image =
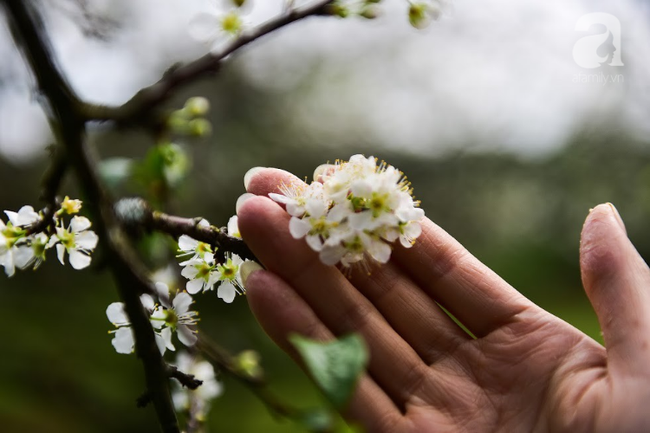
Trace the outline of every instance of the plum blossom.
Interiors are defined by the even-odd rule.
[[[133,353],[135,343],[135,339],[133,331],[131,327],[131,323],[126,313],[124,303],[120,302],[114,302],[109,305],[106,311],[107,318],[117,329],[110,331],[114,336],[111,342],[117,353],[124,354],[128,354]],[[165,353],[166,349],[175,350],[171,342],[172,333],[172,329],[166,328],[155,332],[156,343],[161,354]],[[142,304],[146,311],[151,315],[156,308],[154,300],[150,295],[144,293],[140,298]],[[159,321],[151,319],[152,325],[157,325]]]
[[[421,233],[420,221],[424,216],[424,212],[413,198],[410,184],[399,170],[383,162],[378,163],[377,158],[354,155],[347,161],[338,161],[333,165],[322,165],[315,170],[312,184],[280,185],[281,194],[273,193],[269,195],[275,201],[285,205],[288,213],[292,216],[289,222],[289,231],[295,239],[305,238],[308,245],[319,254],[321,261],[329,266],[341,263],[345,268],[357,263],[365,267],[371,262],[383,264],[390,259],[393,242],[399,240],[403,247],[410,248]]]
[[[171,302],[163,296],[160,297],[161,306],[156,306],[151,317],[152,325],[157,329],[176,331],[179,340],[185,345],[189,347],[195,344],[197,340],[195,326],[198,322],[198,313],[189,309],[194,301],[190,295],[186,292],[181,292],[176,294]],[[166,284],[158,282],[156,286],[157,291],[164,293],[169,293],[169,289]],[[174,346],[166,340],[167,347],[171,350],[175,350]]]
[[[237,254],[229,254],[224,263],[217,266],[221,283],[218,288],[217,293],[218,297],[228,303],[232,303],[237,293],[245,293],[241,279],[241,273],[240,275],[241,266],[244,262]]]
[[[56,227],[56,233],[50,240],[48,247],[56,246],[57,254],[59,260],[61,264],[65,264],[65,257],[66,251],[69,256],[70,263],[74,269],[78,270],[83,269],[89,266],[91,262],[91,255],[98,242],[98,237],[90,228],[92,223],[86,217],[74,216],[71,221],[69,227],[65,229],[62,225]]]

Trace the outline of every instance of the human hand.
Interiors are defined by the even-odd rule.
[[[250,176],[246,190],[259,197],[251,197],[238,207],[239,225],[242,236],[266,269],[252,272],[244,279],[251,309],[269,336],[295,359],[299,359],[287,337],[291,332],[322,340],[350,332],[359,332],[368,344],[371,355],[367,374],[361,378],[346,415],[363,425],[370,432],[529,432],[650,432],[650,343],[650,271],[627,237],[623,223],[612,205],[599,205],[588,216],[583,229],[580,256],[583,283],[603,330],[606,349],[583,333],[532,303],[469,253],[447,233],[426,218],[422,222],[423,233],[411,250],[396,246],[389,264],[374,268],[369,276],[357,269],[348,279],[336,268],[323,265],[303,240],[294,240],[288,231],[289,214],[266,196],[282,183],[298,181],[293,175],[278,169],[263,169]],[[448,310],[477,337],[470,337],[447,316],[439,305]]]

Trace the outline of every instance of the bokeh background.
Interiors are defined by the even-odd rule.
[[[277,166],[308,177],[316,165],[362,152],[380,157],[406,172],[428,215],[532,300],[600,341],[600,329],[581,288],[578,261],[579,232],[589,209],[602,201],[615,203],[627,225],[629,235],[644,257],[650,257],[650,81],[650,9],[643,1],[456,0],[443,5],[443,17],[421,32],[408,25],[405,0],[384,0],[382,17],[372,21],[313,17],[263,39],[231,57],[219,74],[182,89],[168,107],[178,109],[189,96],[204,95],[211,101],[212,137],[198,140],[178,140],[191,158],[192,170],[166,207],[183,216],[204,216],[216,225],[225,225],[243,188],[242,175],[253,166]],[[51,259],[37,272],[21,272],[12,279],[0,277],[0,314],[4,324],[0,338],[0,424],[6,432],[157,432],[152,408],[136,409],[134,402],[144,389],[140,364],[134,356],[117,355],[111,347],[105,308],[118,298],[112,281],[99,265],[89,271],[75,272]],[[62,0],[39,3],[61,66],[79,95],[94,103],[121,104],[142,87],[155,82],[169,65],[199,57],[210,48],[190,38],[187,29],[192,17],[211,6],[207,0]],[[25,65],[11,39],[4,16],[0,17],[0,208],[14,210],[27,203],[38,207],[39,179],[48,162],[46,147],[53,140]],[[303,374],[269,341],[253,319],[242,297],[229,306],[208,294],[197,299],[202,316],[201,329],[234,353],[251,347],[259,351],[274,390],[289,401],[305,407],[323,402]],[[301,428],[273,418],[249,391],[225,377],[225,394],[213,403],[211,431],[238,432],[293,432]],[[606,27],[596,25],[586,32],[574,31],[578,18],[593,11],[611,13],[621,21],[621,50],[624,66],[583,70],[572,58],[573,45],[582,37],[607,33]],[[115,132],[100,124],[92,126],[90,141],[102,158],[143,158],[155,141],[142,130]],[[281,12],[282,0],[256,0],[247,19],[254,24]],[[141,247],[153,255],[152,268],[169,258],[168,243],[162,238],[147,239]],[[617,82],[603,83],[584,74],[623,75]],[[75,179],[68,177],[62,191],[77,196]],[[139,193],[138,188],[124,184],[115,191],[121,194]]]

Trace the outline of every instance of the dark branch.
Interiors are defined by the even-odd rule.
[[[135,334],[136,352],[141,359],[144,367],[147,390],[153,403],[163,432],[168,433],[179,433],[179,428],[170,394],[166,366],[157,347],[149,318],[140,302],[139,294],[153,290],[141,270],[136,267],[138,261],[115,219],[110,201],[95,170],[96,164],[85,142],[85,120],[78,113],[78,102],[55,65],[43,30],[44,26],[30,1],[0,0],[6,9],[17,45],[22,48],[36,77],[40,89],[49,105],[51,122],[60,145],[65,147],[68,160],[75,170],[93,216],[94,226],[107,251],[108,261],[117,283],[118,289]]]
[[[216,73],[220,68],[224,59],[246,45],[285,26],[310,16],[330,14],[328,6],[335,0],[319,0],[304,8],[292,10],[258,27],[251,32],[244,34],[235,40],[220,53],[216,54],[208,54],[194,61],[181,66],[174,66],[164,73],[163,77],[156,83],[151,86],[141,90],[122,106],[116,107],[84,105],[83,110],[86,120],[113,121],[122,126],[128,126],[142,124],[156,125],[158,121],[155,117],[154,110],[170,98],[176,89],[203,76]]]
[[[194,375],[184,373],[179,370],[173,366],[168,367],[169,372],[169,376],[176,379],[185,387],[191,390],[195,390],[204,383],[202,380],[196,379]]]
[[[51,161],[43,176],[41,183],[42,189],[40,199],[45,202],[45,206],[41,211],[41,220],[28,228],[27,235],[48,231],[53,227],[55,222],[54,217],[57,207],[57,194],[68,167],[67,159],[61,149],[53,144],[51,154]]]
[[[242,259],[257,260],[243,240],[235,237],[229,236],[225,230],[212,226],[203,226],[199,224],[202,218],[186,218],[170,215],[157,211],[153,211],[145,200],[138,198],[128,198],[118,201],[115,205],[116,215],[127,230],[136,233],[144,231],[158,231],[169,235],[177,239],[182,235],[187,235],[194,239],[211,245],[217,248],[220,253],[230,252],[239,255]]]

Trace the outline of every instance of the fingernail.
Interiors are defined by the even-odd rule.
[[[249,193],[244,193],[237,199],[236,204],[236,214],[238,214],[241,207],[246,201],[253,197],[255,197],[255,194]]]
[[[246,285],[246,282],[248,278],[252,273],[256,271],[263,270],[263,267],[254,261],[246,261],[241,265],[240,272],[241,281],[245,289]]]
[[[615,218],[619,224],[622,230],[626,233],[626,228],[624,223],[617,209],[613,204],[608,202],[607,204],[610,208],[613,213]]]
[[[244,185],[247,190],[250,183],[253,177],[259,172],[265,168],[263,167],[254,167],[250,169],[249,169],[244,176]]]
[[[314,171],[313,176],[313,180],[317,182],[320,181],[320,176],[324,175],[327,171],[333,167],[335,167],[331,164],[320,164]]]

